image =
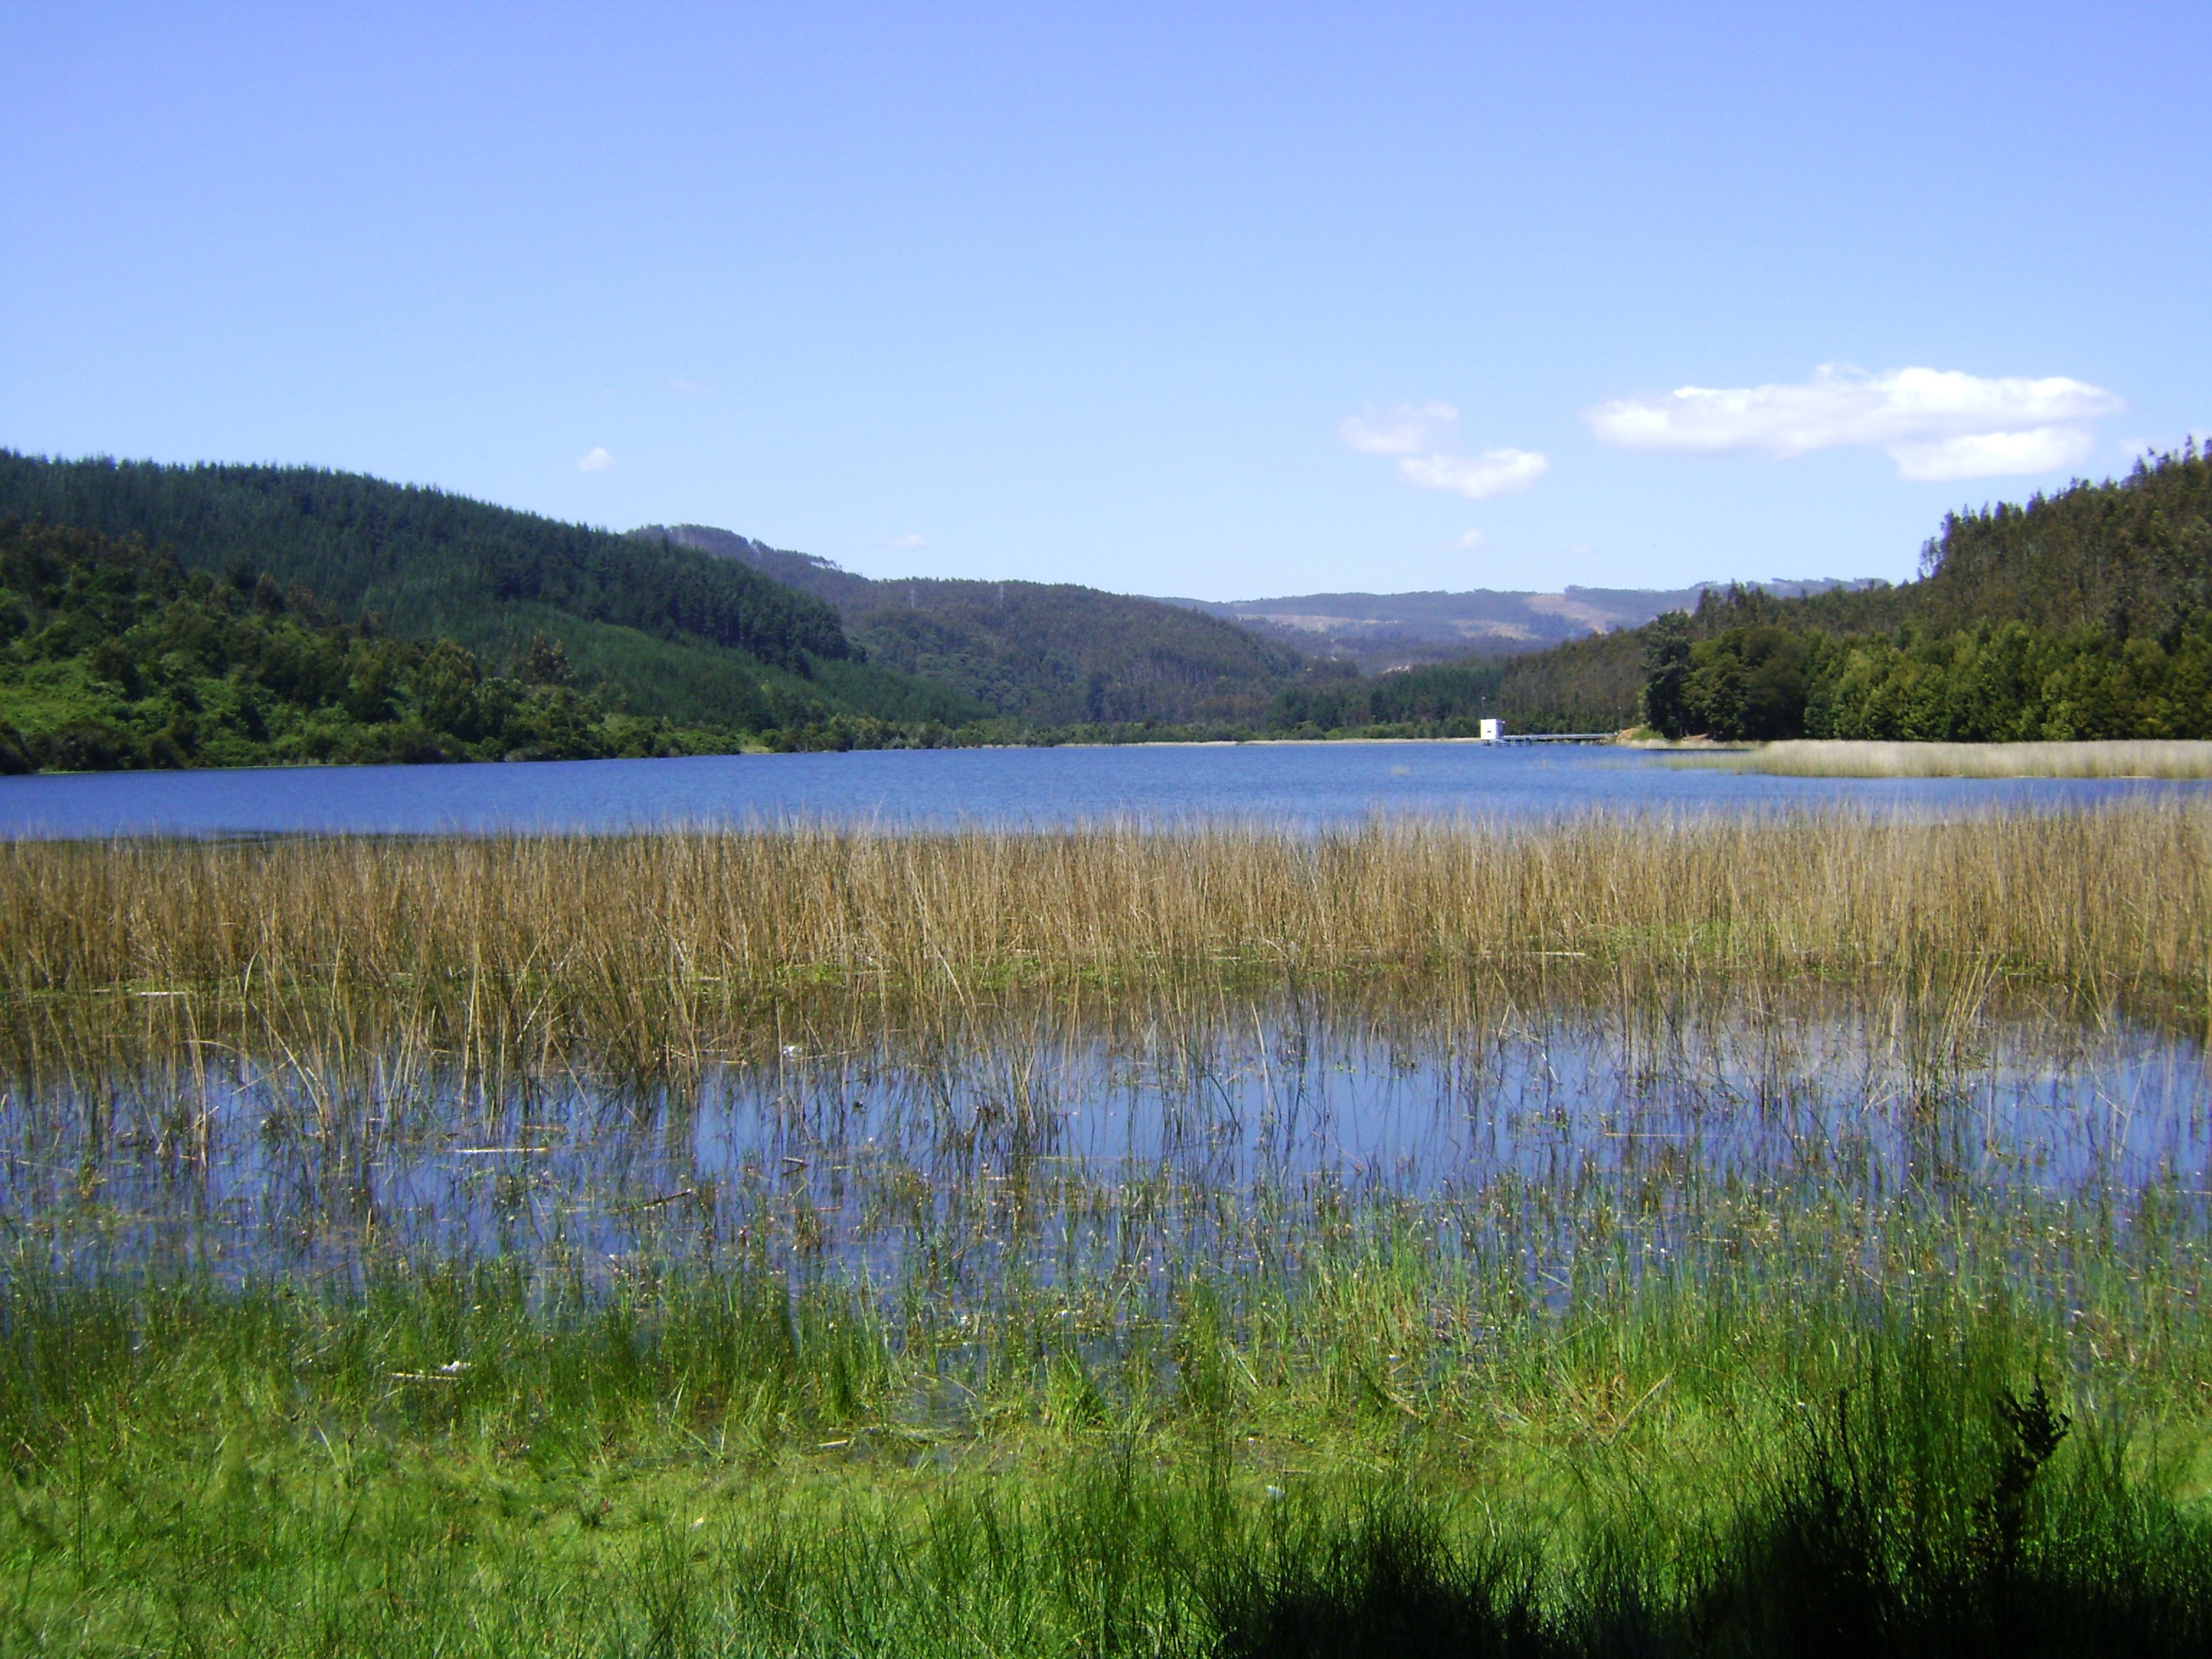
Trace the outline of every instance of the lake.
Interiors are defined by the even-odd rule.
[[[1374,814],[1522,817],[1592,810],[1683,811],[1787,810],[1844,804],[1874,811],[1948,814],[2011,807],[2060,810],[2143,793],[2202,794],[2209,786],[2132,781],[1805,779],[1737,773],[1723,758],[1601,746],[1499,746],[1468,743],[1270,743],[1267,744],[875,751],[456,766],[274,769],[21,777],[0,780],[0,836],[217,836],[298,832],[399,834],[610,831],[665,825],[742,825],[797,821],[934,829],[969,823],[1045,827],[1109,818],[1163,823],[1226,816],[1312,827],[1358,821]]]

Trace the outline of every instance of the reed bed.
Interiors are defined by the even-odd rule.
[[[2212,942],[2212,811],[2195,804],[2130,803],[2093,811],[1887,823],[1841,813],[1754,819],[1606,816],[1516,827],[1393,821],[1314,837],[1237,826],[902,834],[848,830],[418,841],[307,838],[258,844],[15,843],[0,850],[0,988],[13,1063],[121,1045],[144,1057],[210,1042],[311,1046],[411,1032],[427,1052],[600,1057],[645,1072],[751,1050],[793,999],[814,992],[951,1004],[1014,987],[1059,987],[1103,1000],[1170,982],[1258,987],[1393,979],[1420,988],[1475,976],[1510,988],[1576,974],[1664,983],[2008,979],[2203,1010]]]
[[[1814,777],[1905,778],[1909,777],[2212,780],[2212,741],[2185,739],[1993,743],[1904,742],[1804,739],[1767,744],[1735,760],[1737,769],[1775,775]]]

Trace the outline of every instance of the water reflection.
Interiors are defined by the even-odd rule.
[[[485,1084],[392,1056],[330,1068],[228,1057],[190,1084],[11,1090],[0,1110],[0,1210],[14,1243],[88,1267],[127,1261],[191,1263],[227,1277],[264,1268],[351,1276],[389,1258],[507,1258],[602,1279],[633,1265],[744,1255],[798,1272],[855,1272],[957,1301],[1022,1284],[1157,1284],[1186,1267],[1293,1260],[1335,1227],[1401,1225],[1541,1297],[1590,1271],[1644,1273],[1686,1262],[1814,1249],[1828,1263],[1878,1253],[1902,1230],[2045,1266],[2084,1214],[2108,1248],[2154,1210],[2165,1237],[2203,1236],[2212,1152],[2205,1060],[2196,1044],[2149,1030],[2027,1017],[1917,1024],[1893,1008],[1729,1006],[1690,1009],[1630,1008],[1504,1015],[1419,1028],[1269,1004],[1103,1034],[1048,1011],[994,1019],[959,1036],[811,1048],[805,1042],[648,1095],[570,1077]]]

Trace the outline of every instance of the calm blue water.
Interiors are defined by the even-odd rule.
[[[1991,1018],[1972,1048],[1934,1070],[1890,1029],[1848,1008],[1716,1009],[1657,1026],[1577,1016],[1413,1033],[1364,1030],[1259,1003],[1209,1029],[1155,1029],[1115,1036],[1018,1021],[969,1029],[963,1043],[803,1049],[709,1072],[696,1088],[644,1097],[605,1091],[574,1075],[485,1097],[451,1074],[304,1070],[230,1054],[181,1091],[173,1078],[101,1088],[97,1112],[64,1091],[0,1095],[0,1247],[35,1238],[64,1253],[354,1272],[374,1245],[447,1256],[692,1251],[750,1229],[768,1247],[789,1249],[802,1212],[831,1254],[890,1274],[917,1249],[963,1258],[980,1292],[1004,1249],[1026,1229],[1043,1277],[1086,1254],[1102,1271],[1132,1250],[1206,1254],[1276,1194],[1286,1217],[1327,1192],[1445,1206],[1466,1238],[1522,1252],[1542,1271],[1565,1274],[1582,1245],[1576,1228],[1608,1203],[1655,1261],[1744,1221],[1820,1214],[1856,1233],[1971,1206],[1984,1231],[2008,1215],[2023,1241],[2084,1203],[2123,1233],[2139,1201],[2204,1223],[2212,1157],[2211,1074],[2201,1048],[2155,1033]]]
[[[675,823],[739,824],[801,820],[893,826],[1055,825],[1112,817],[1161,823],[1226,816],[1309,827],[1358,820],[1376,813],[1517,817],[1601,807],[1662,811],[1774,810],[1842,803],[1878,811],[1954,814],[2018,805],[2057,810],[2142,793],[2203,794],[2208,786],[2130,781],[1788,779],[1737,773],[1704,757],[1600,747],[1503,748],[1470,744],[1339,743],[922,750],[459,766],[322,768],[27,777],[0,780],[0,838],[296,832],[406,833],[611,830]]]

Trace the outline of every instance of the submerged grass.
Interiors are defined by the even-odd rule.
[[[1737,769],[1775,775],[1816,777],[1898,778],[1929,777],[2212,780],[2212,740],[2089,740],[2068,742],[1963,743],[1802,739],[1767,744],[1730,762]]]

